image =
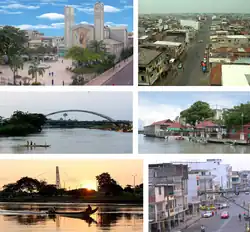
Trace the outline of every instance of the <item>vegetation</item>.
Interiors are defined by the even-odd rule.
[[[15,111],[12,116],[8,119],[4,119],[0,118],[0,136],[25,136],[32,133],[37,133],[42,131],[42,127],[45,123],[46,121],[46,117],[42,114],[34,114],[26,113],[19,111]]]
[[[5,26],[1,28],[0,29],[0,42],[1,40],[0,49],[0,56],[4,58],[5,62],[9,65],[13,73],[13,84],[16,84],[16,77],[18,70],[18,69],[23,67],[23,62],[20,56],[24,53],[25,49],[25,45],[27,44],[27,39],[24,32],[17,28],[9,26]]]
[[[94,202],[120,201],[124,200],[128,202],[138,202],[142,203],[143,197],[143,184],[139,185],[134,188],[129,185],[123,188],[111,177],[109,173],[103,173],[95,177],[98,182],[98,191],[83,188],[77,189],[67,190],[63,188],[59,189],[54,185],[50,184],[43,180],[39,180],[29,177],[23,177],[14,183],[9,183],[3,186],[3,190],[0,194],[0,199],[9,201],[13,200],[24,201],[38,201],[42,199],[46,201],[47,198],[48,202],[53,196],[53,200],[65,202],[65,199],[72,201],[82,201],[86,200]]]
[[[209,104],[205,102],[198,101],[188,108],[180,113],[181,117],[185,118],[186,123],[188,123],[194,126],[195,126],[196,122],[200,122],[204,120],[210,120],[220,125],[225,125],[228,129],[240,127],[245,124],[250,123],[250,102],[248,102],[244,104],[237,105],[230,109],[224,109],[223,111],[222,118],[218,119],[214,119],[215,111],[211,109]]]
[[[209,104],[205,102],[199,101],[197,102],[196,102],[191,106],[187,109],[183,111],[180,113],[181,117],[185,118],[186,123],[188,123],[194,126],[195,126],[197,122],[200,122],[206,119],[212,118],[214,116],[214,112],[213,109],[211,109]]]
[[[128,58],[133,55],[133,47],[129,48],[127,48],[122,50],[121,52],[120,59],[123,60]]]
[[[32,75],[32,79],[36,78],[35,79],[36,86],[38,83],[37,78],[38,74],[39,76],[43,76],[44,72],[45,74],[45,69],[43,67],[39,67],[39,63],[35,61],[33,61],[29,67],[28,74],[28,75]]]

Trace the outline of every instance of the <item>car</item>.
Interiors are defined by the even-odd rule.
[[[203,40],[200,40],[197,42],[202,43],[203,43]]]
[[[209,218],[213,216],[213,215],[212,211],[205,211],[207,212],[203,213],[202,217],[205,218]]]
[[[183,67],[182,63],[179,63],[178,65],[178,69],[182,69]]]
[[[221,213],[221,219],[228,219],[229,217],[229,213],[226,211],[225,211]]]
[[[245,195],[249,195],[249,192],[245,192]]]
[[[222,206],[222,208],[229,208],[229,205],[227,203],[223,203]]]

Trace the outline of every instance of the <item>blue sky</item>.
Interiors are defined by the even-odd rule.
[[[78,24],[82,22],[93,24],[94,20],[93,7],[96,1],[92,0],[86,0],[84,1],[76,0],[5,0],[0,0],[0,25],[8,25],[17,26],[23,29],[34,29],[42,32],[49,36],[63,36],[64,32],[64,15],[64,5],[72,5],[75,9],[75,23]],[[127,25],[129,32],[133,31],[133,0],[103,0],[105,13],[104,16],[105,24],[112,26]]]
[[[145,125],[148,125],[154,122],[166,119],[170,119],[174,120],[179,115],[181,111],[187,108],[197,101],[202,101],[206,102],[210,104],[212,108],[229,108],[236,105],[250,101],[250,92],[217,92],[211,91],[209,92],[139,92],[139,128],[141,128]]]

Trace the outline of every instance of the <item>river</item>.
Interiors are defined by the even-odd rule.
[[[54,219],[43,213],[38,214],[38,212],[44,211],[51,207],[49,204],[17,204],[13,203],[5,204],[0,204],[0,231],[7,232],[82,232],[84,231],[89,232],[112,231],[119,232],[126,232],[130,231],[141,232],[143,231],[143,209],[142,207],[122,205],[107,205],[103,204],[97,205],[93,205],[93,207],[98,206],[99,210],[91,217],[92,219],[87,221],[80,219],[75,219],[67,217],[57,216]],[[57,211],[78,211],[86,208],[86,204],[58,204],[55,206]],[[36,215],[31,213],[36,212]]]
[[[163,154],[167,153],[172,154],[176,153],[181,154],[189,153],[192,154],[202,154],[200,153],[209,154],[225,154],[236,153],[241,154],[246,153],[250,153],[250,146],[245,146],[239,145],[233,146],[229,145],[219,144],[212,143],[204,144],[189,142],[188,140],[178,141],[173,138],[169,138],[169,140],[168,141],[164,139],[159,138],[147,137],[141,134],[139,134],[138,142],[139,144],[139,153],[142,154]]]
[[[65,154],[69,153],[82,154],[107,154],[132,153],[133,143],[133,133],[125,133],[110,131],[98,130],[94,130],[78,128],[76,129],[44,129],[41,133],[37,134],[33,134],[26,137],[0,137],[0,153],[6,154],[9,153],[22,153],[20,154],[29,153],[40,153],[59,154],[63,153]],[[37,144],[48,144],[52,146],[48,148],[24,148],[17,145],[23,145],[27,143],[27,141],[32,141]]]

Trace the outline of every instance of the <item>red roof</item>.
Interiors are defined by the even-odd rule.
[[[177,122],[174,122],[170,124],[169,127],[172,128],[184,128],[186,127],[181,124]]]
[[[205,121],[198,123],[196,126],[196,128],[200,129],[199,128],[213,127],[217,127],[218,125],[213,123],[212,121]]]
[[[172,123],[173,123],[170,119],[165,119],[167,120],[158,121],[151,124],[153,125],[168,125]]]

